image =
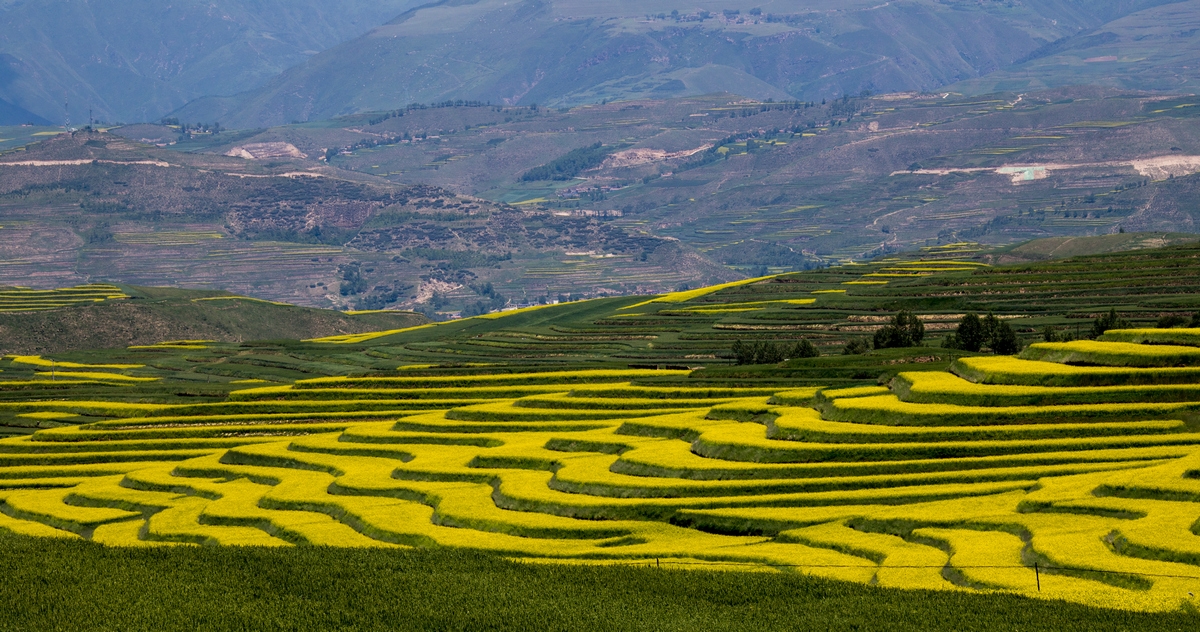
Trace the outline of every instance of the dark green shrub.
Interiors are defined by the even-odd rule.
[[[870,345],[864,338],[856,338],[849,340],[843,348],[842,353],[844,355],[860,355],[868,353],[870,350]]]
[[[789,358],[806,358],[819,357],[821,352],[808,340],[803,338],[795,344]]]
[[[873,343],[876,349],[911,347],[919,345],[924,338],[925,332],[923,323],[910,311],[901,311],[895,316],[890,324],[875,332]]]
[[[1172,314],[1163,316],[1156,322],[1156,328],[1163,329],[1168,329],[1186,326],[1189,322],[1186,317]]]
[[[1076,335],[1069,330],[1060,330],[1052,326],[1046,326],[1042,333],[1044,342],[1070,342],[1076,340]]]
[[[803,338],[793,345],[785,342],[778,343],[763,341],[756,341],[748,342],[740,340],[734,343],[732,350],[738,365],[775,364],[790,359],[817,357],[821,354],[809,340]]]
[[[1107,331],[1113,329],[1125,329],[1130,328],[1130,323],[1117,315],[1114,307],[1109,313],[1098,318],[1093,322],[1092,333],[1093,337],[1098,337]]]

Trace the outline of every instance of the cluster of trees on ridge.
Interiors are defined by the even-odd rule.
[[[977,352],[986,347],[998,355],[1011,355],[1020,351],[1020,343],[1016,333],[1008,323],[1001,320],[991,313],[982,319],[976,314],[970,313],[963,316],[956,331],[945,338],[942,347]]]
[[[991,313],[983,317],[969,312],[961,318],[955,331],[943,338],[942,347],[973,352],[989,351],[997,355],[1013,355],[1021,351],[1021,344],[1016,332],[1008,323]],[[859,355],[867,353],[872,349],[919,347],[925,338],[925,327],[918,317],[910,311],[901,311],[894,316],[889,323],[876,331],[870,343],[864,338],[851,339],[843,348],[843,355]],[[797,343],[760,341],[735,341],[732,350],[738,365],[773,364],[792,359],[819,357],[821,352],[809,341],[803,338]],[[1087,337],[1096,338],[1109,330],[1131,328],[1131,324],[1112,309],[1094,320]],[[1171,315],[1161,317],[1155,326],[1161,329],[1183,327],[1200,328],[1200,313],[1195,313],[1189,321],[1185,316]],[[1075,340],[1077,336],[1068,331],[1061,331],[1048,325],[1042,333],[1046,342],[1064,342]]]
[[[589,146],[573,150],[559,158],[548,163],[529,170],[521,176],[521,180],[526,182],[539,181],[564,181],[572,179],[581,172],[600,166],[614,149],[598,142]]]
[[[1011,326],[991,313],[981,318],[978,314],[968,313],[962,317],[956,330],[943,340],[942,347],[977,352],[987,349],[998,355],[1010,355],[1018,353],[1021,347],[1019,339]],[[874,343],[875,349],[919,346],[924,337],[924,326],[914,314],[902,311],[893,318],[892,322],[875,333]],[[1132,324],[1120,316],[1113,308],[1109,312],[1098,317],[1092,323],[1088,338],[1097,338],[1109,330],[1131,328]],[[1179,327],[1200,327],[1200,313],[1196,313],[1190,320],[1181,315],[1168,315],[1159,319],[1155,327],[1163,329]],[[1079,336],[1048,326],[1043,332],[1043,339],[1048,342],[1063,342],[1073,340]],[[865,345],[861,344],[857,348],[865,352]]]
[[[738,365],[776,364],[791,359],[819,357],[821,353],[809,340],[802,338],[797,342],[793,344],[764,341],[735,341],[732,349]]]

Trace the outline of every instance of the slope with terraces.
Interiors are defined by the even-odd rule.
[[[989,266],[963,244],[865,264],[749,280],[654,297],[630,297],[539,307],[451,322],[309,340],[235,343],[181,340],[103,351],[7,356],[0,363],[0,429],[15,436],[0,441],[0,529],[28,535],[89,540],[113,546],[231,545],[453,548],[558,564],[639,564],[808,574],[891,587],[1011,592],[1128,610],[1169,611],[1193,607],[1200,577],[1200,330],[1143,327],[1165,314],[1183,314],[1199,305],[1192,280],[1200,251],[1188,246],[1011,266]],[[1113,308],[1136,326],[1091,340],[1030,344],[1018,358],[927,347],[842,356],[835,345],[869,333],[902,307],[917,311],[934,339],[966,310],[993,309],[1030,340],[1043,325],[1065,327]],[[810,336],[827,355],[769,366],[727,366],[730,341],[747,338],[774,342]]]
[[[50,426],[0,444],[0,527],[19,533],[92,540],[116,546],[188,544],[460,547],[518,558],[577,563],[625,563],[648,560],[694,568],[724,567],[799,572],[895,587],[1007,591],[1134,610],[1177,610],[1200,583],[1200,428],[1200,330],[1113,331],[1099,341],[1032,345],[1022,358],[980,356],[960,359],[949,371],[904,372],[888,386],[782,389],[687,385],[682,372],[615,369],[447,376],[363,375],[306,379],[287,384],[247,384],[220,402],[176,405],[111,401],[4,402],[5,411]],[[71,366],[69,379],[114,383],[137,379],[138,366]]]

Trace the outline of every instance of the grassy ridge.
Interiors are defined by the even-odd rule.
[[[0,570],[7,579],[0,586],[0,629],[57,631],[202,629],[215,631],[307,629],[336,630],[756,630],[991,630],[999,628],[1029,630],[1193,630],[1195,614],[1145,614],[1109,611],[998,594],[976,595],[927,591],[898,591],[818,579],[787,573],[698,573],[646,567],[568,567],[519,564],[493,557],[449,551],[357,551],[311,547],[276,550],[245,548],[114,549],[89,543],[27,538],[0,534]]]
[[[241,298],[221,292],[126,287],[117,299],[71,305],[54,303],[51,307],[34,306],[28,301],[9,310],[0,309],[0,353],[53,353],[79,349],[121,348],[138,345],[154,345],[165,340],[210,340],[228,342],[271,339],[297,339],[394,329],[421,324],[427,319],[411,312],[374,313],[356,315]]]

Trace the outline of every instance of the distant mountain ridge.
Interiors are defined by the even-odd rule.
[[[1171,0],[1051,0],[1034,3],[971,2],[952,0],[912,0],[905,2],[700,0],[682,7],[665,1],[584,3],[567,0],[444,0],[413,9],[364,35],[318,54],[256,89],[230,97],[205,97],[176,112],[181,120],[253,127],[322,119],[363,111],[383,110],[410,103],[462,99],[556,107],[641,98],[665,98],[725,92],[756,98],[819,100],[851,94],[932,90],[959,82],[975,80],[1038,55],[1056,52],[1053,45],[1143,10],[1178,4],[1185,13],[1200,15],[1200,3]]]
[[[909,0],[880,3],[872,0],[694,0],[685,4],[666,0],[583,2],[576,0],[342,0],[335,3],[318,0],[181,0],[167,4],[138,0],[7,0],[0,3],[0,125],[86,123],[90,116],[105,121],[153,121],[176,110],[182,120],[236,127],[258,127],[450,99],[564,106],[642,98],[665,98],[726,92],[757,98],[820,100],[849,94],[950,89],[973,93],[1091,83],[1138,89],[1175,90],[1186,86],[1200,47],[1192,43],[1200,13],[1198,0],[1041,0],[1037,2],[978,2],[971,0]]]
[[[200,96],[217,94],[232,94],[251,89],[321,50],[357,36],[417,4],[420,0],[340,0],[335,3],[319,0],[177,0],[167,3],[144,0],[42,0],[0,2],[0,124],[64,123],[68,115],[74,125],[87,124],[89,111],[98,119],[125,122],[153,120]]]

